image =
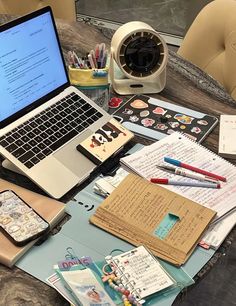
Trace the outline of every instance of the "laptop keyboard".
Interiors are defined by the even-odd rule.
[[[30,168],[62,146],[71,139],[79,134],[90,125],[103,116],[100,112],[93,107],[87,102],[75,93],[72,93],[50,107],[35,116],[0,138],[0,144],[15,157],[27,167]]]

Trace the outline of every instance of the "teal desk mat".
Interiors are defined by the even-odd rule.
[[[103,198],[93,192],[94,181],[77,194],[74,199],[68,202],[67,207],[67,212],[71,215],[71,219],[64,225],[59,233],[48,238],[42,245],[31,248],[16,264],[16,266],[42,281],[46,283],[46,278],[54,273],[53,265],[64,258],[72,251],[79,257],[86,256],[91,256],[94,261],[102,261],[106,255],[110,254],[115,249],[119,249],[123,251],[127,251],[133,248],[133,246],[98,228],[88,222],[89,217],[92,215],[103,200]],[[207,263],[214,253],[214,250],[207,250],[197,247],[187,262],[182,268],[187,275],[194,277],[199,270]],[[172,304],[181,289],[178,289],[171,293],[164,294],[153,299],[145,304],[146,305],[168,306]],[[178,278],[179,269],[164,262],[167,268],[173,268],[172,273]],[[189,285],[193,282],[189,278]],[[136,150],[139,146],[135,146]]]

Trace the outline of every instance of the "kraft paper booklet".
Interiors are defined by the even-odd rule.
[[[49,222],[51,229],[62,219],[65,214],[65,205],[61,202],[33,192],[11,183],[4,180],[0,178],[0,192],[6,190],[12,190],[41,215],[45,220]],[[22,256],[34,245],[37,240],[30,242],[23,247],[18,247],[13,244],[4,234],[0,232],[0,263],[1,263],[9,267],[13,266],[18,259]]]
[[[163,259],[176,265],[183,265],[188,258],[216,213],[212,210],[196,203],[173,192],[133,174],[129,174],[112,193],[97,209],[94,215],[90,218],[90,222],[103,229],[136,246],[143,245],[147,247],[154,255]]]

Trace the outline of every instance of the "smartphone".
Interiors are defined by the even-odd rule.
[[[11,190],[7,190],[0,193],[0,228],[5,235],[17,246],[22,246],[48,232],[50,228],[49,223],[43,218],[31,207],[14,192]]]

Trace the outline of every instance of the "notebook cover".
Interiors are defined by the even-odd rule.
[[[127,129],[114,119],[112,119],[105,124],[94,133],[87,138],[77,146],[77,150],[79,151],[96,164],[99,165],[101,164],[110,157],[115,154],[121,149],[122,149],[124,145],[134,137],[134,134]]]
[[[0,180],[0,192],[6,190],[12,190],[23,199],[27,203],[33,208],[44,218],[49,222],[51,229],[61,220],[65,213],[65,206],[63,203],[47,197],[36,193],[1,179]],[[0,232],[0,263],[1,263],[9,267],[12,267],[18,259],[26,253],[26,251],[30,249],[35,243],[39,238],[29,243],[23,247],[18,247],[13,244],[4,234]]]

